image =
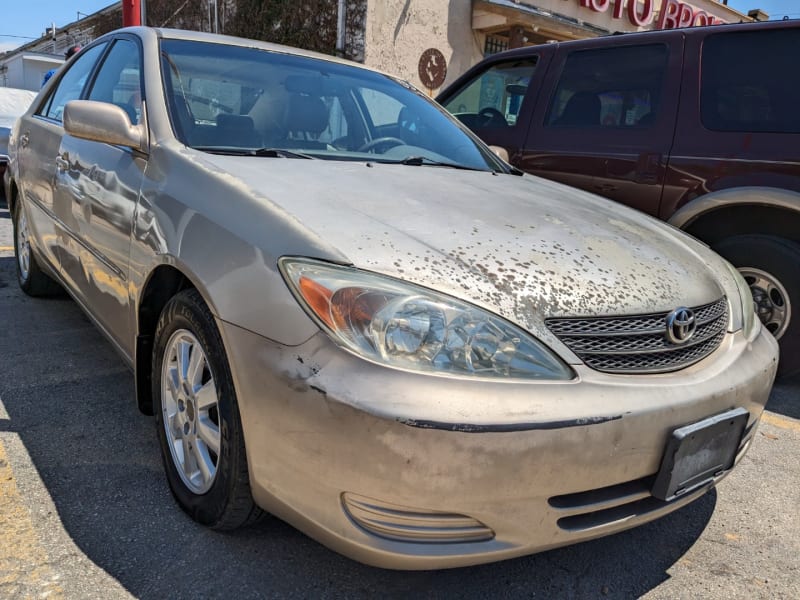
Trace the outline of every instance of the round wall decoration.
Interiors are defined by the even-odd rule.
[[[447,72],[447,66],[445,58],[441,51],[435,48],[429,48],[423,52],[420,58],[418,67],[419,77],[423,84],[430,89],[435,89],[440,87],[444,82]]]

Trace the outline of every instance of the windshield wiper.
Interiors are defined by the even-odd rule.
[[[276,158],[316,159],[313,156],[306,154],[278,148],[267,148],[269,147],[255,149],[221,146],[192,146],[194,149],[215,154],[241,156],[252,156]]]
[[[410,156],[391,164],[400,164],[414,166],[421,166],[425,165],[446,167],[463,170],[478,171],[490,171],[490,169],[482,169],[443,161],[439,161],[423,156]]]
[[[314,159],[316,158],[308,154],[277,148],[266,147],[248,151],[248,153],[254,156],[269,157],[291,158],[310,159]]]

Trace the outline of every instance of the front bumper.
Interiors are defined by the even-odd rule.
[[[237,390],[255,502],[331,548],[361,562],[386,568],[423,569],[454,567],[499,560],[578,542],[630,528],[671,512],[702,495],[711,485],[668,503],[653,498],[648,492],[673,429],[740,406],[750,413],[737,460],[745,453],[770,392],[777,364],[777,344],[765,330],[749,343],[740,333],[727,336],[718,350],[701,362],[675,373],[631,376],[602,374],[577,366],[578,379],[568,382],[513,382],[475,381],[410,373],[375,365],[339,349],[321,333],[299,347],[284,347],[232,325],[220,322]]]

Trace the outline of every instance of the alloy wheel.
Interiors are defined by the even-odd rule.
[[[30,248],[26,216],[24,210],[21,206],[18,208],[19,214],[17,224],[17,257],[21,280],[25,281],[28,279],[30,271]]]
[[[780,339],[788,327],[791,317],[791,307],[790,298],[786,290],[779,280],[770,274],[762,270],[748,267],[740,267],[739,271],[749,286],[753,297],[756,313],[764,326],[771,332],[776,339]]]
[[[205,351],[197,338],[189,330],[179,329],[173,333],[167,344],[162,364],[161,390],[162,398],[163,422],[173,462],[184,484],[195,494],[204,494],[212,487],[216,476],[221,444],[218,399],[215,383]]]

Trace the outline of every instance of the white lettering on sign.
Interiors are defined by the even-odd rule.
[[[624,14],[631,24],[637,27],[649,26],[653,22],[655,15],[655,0],[577,0],[580,6],[599,13],[605,12],[612,8],[612,19],[622,19]],[[655,25],[655,29],[665,29],[716,24],[720,24],[725,22],[717,17],[680,0],[662,0],[661,8]]]

